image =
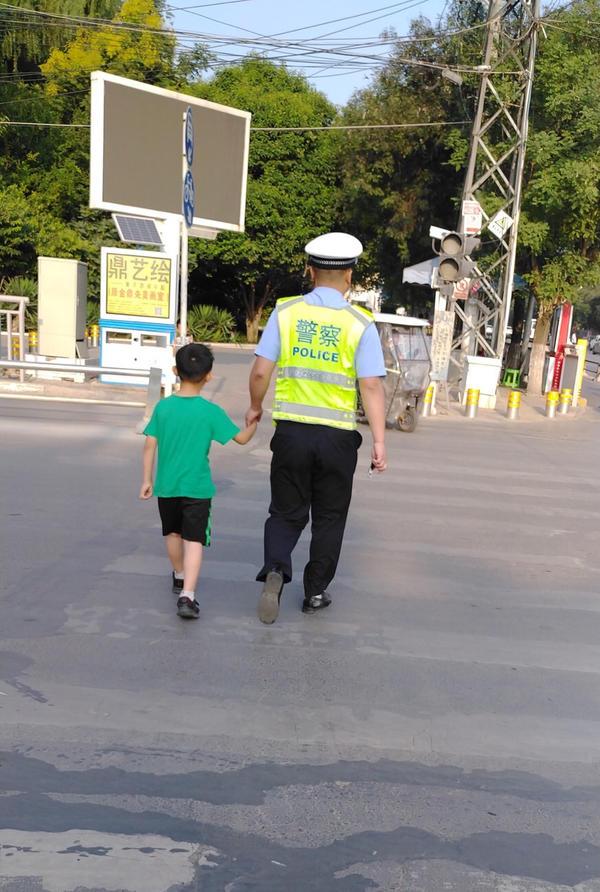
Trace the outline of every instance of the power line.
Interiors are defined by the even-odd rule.
[[[250,127],[252,132],[297,132],[320,131],[344,131],[400,129],[420,129],[428,127],[439,127],[472,124],[469,120],[458,121],[422,122],[382,124],[350,125],[305,126],[293,127]],[[80,128],[89,129],[90,124],[59,123],[35,121],[0,120],[0,129],[5,126],[40,127],[67,128]]]
[[[140,33],[152,33],[172,39],[176,38],[181,42],[189,40],[199,40],[207,44],[209,48],[237,45],[260,50],[268,49],[288,50],[288,56],[280,56],[280,60],[298,64],[298,58],[325,53],[332,55],[342,54],[348,56],[352,55],[353,64],[361,63],[360,57],[356,56],[356,50],[373,46],[383,46],[393,45],[403,40],[420,41],[435,41],[482,27],[478,24],[469,28],[451,30],[421,37],[410,35],[380,38],[344,38],[345,46],[321,46],[319,42],[332,35],[320,35],[312,39],[292,42],[278,39],[276,35],[270,37],[255,34],[252,38],[237,37],[234,42],[231,36],[209,34],[202,32],[198,32],[142,26],[129,22],[119,22],[97,19],[83,19],[78,17],[47,13],[0,3],[0,7],[14,10],[37,18],[13,21],[14,24],[30,26],[36,24],[43,26],[53,25],[57,27],[85,27],[90,29],[105,27],[118,32],[122,30]],[[394,4],[395,8],[414,6],[406,1],[402,4]],[[348,44],[348,40],[362,40],[361,45]],[[289,50],[301,50],[300,54],[289,54]],[[240,58],[234,54],[227,54],[234,58]],[[322,61],[318,60],[317,64],[322,66]],[[418,4],[426,0],[416,0]],[[53,18],[53,22],[48,21],[48,17]],[[372,60],[373,56],[365,58]]]
[[[310,69],[317,69],[316,77],[331,77],[353,72],[369,72],[392,61],[402,65],[412,65],[437,70],[449,68],[461,73],[476,73],[477,67],[454,65],[450,62],[438,63],[423,59],[388,56],[383,48],[396,45],[403,39],[416,42],[435,41],[481,28],[482,23],[466,28],[456,29],[425,36],[410,35],[400,38],[387,36],[379,39],[363,38],[344,38],[345,44],[335,45],[342,38],[334,38],[333,44],[322,46],[322,41],[341,31],[318,35],[313,38],[291,41],[282,39],[283,35],[316,28],[323,25],[361,18],[360,23],[347,26],[351,29],[366,23],[365,16],[385,9],[384,18],[392,10],[399,12],[422,4],[427,0],[402,0],[404,1],[351,16],[342,17],[274,35],[265,36],[251,32],[252,37],[236,37],[162,28],[152,28],[134,23],[102,19],[89,19],[55,13],[48,13],[0,2],[0,7],[29,17],[14,23],[23,26],[93,28],[105,28],[117,38],[121,32],[148,33],[176,40],[181,45],[190,40],[204,42],[215,57],[207,66],[215,70],[240,62],[246,54],[224,51],[227,46],[238,46],[243,50],[269,51],[265,58],[274,63],[281,63],[305,69],[305,76],[310,77]],[[379,46],[385,52],[381,54],[365,51]],[[332,68],[337,70],[332,74],[322,74]]]
[[[337,24],[341,22],[364,17],[373,13],[388,10],[403,11],[402,9],[398,10],[395,8],[405,6],[405,2],[398,2],[390,5],[369,10],[362,13],[355,14],[321,22],[312,25],[304,26],[278,33],[270,36],[275,37],[286,36],[290,34],[313,29],[331,24]],[[359,24],[366,24],[369,22],[361,22]]]
[[[587,41],[592,40],[596,41],[600,40],[600,35],[596,33],[577,31],[563,27],[552,22],[548,22],[544,25],[550,29],[562,33]],[[585,24],[600,24],[600,22],[588,22]]]
[[[402,12],[419,5],[423,5],[428,0],[402,0],[402,2],[379,8],[363,13],[343,17],[312,25],[277,33],[263,38],[267,41],[276,41],[270,45],[274,46],[279,45],[278,38],[306,30],[312,30],[327,24],[338,24],[345,21],[361,18],[362,21],[334,31],[318,35],[313,38],[307,38],[306,42],[298,43],[287,43],[287,49],[295,47],[303,49],[300,57],[313,55],[313,48],[305,50],[305,46],[310,46],[311,40],[321,40],[387,17],[389,13],[366,20],[363,18],[373,12],[378,12],[382,10],[391,10],[395,13]],[[339,52],[338,48],[327,49],[318,47],[317,52]],[[298,58],[298,54],[287,59],[294,61]],[[317,64],[322,65],[322,61]]]
[[[376,67],[375,65],[370,68],[359,67],[361,68],[348,69],[327,74],[322,73],[335,66],[328,66],[325,68],[321,69],[321,71],[310,75],[310,81],[342,77],[353,75],[361,74],[365,75],[369,71]]]
[[[48,19],[58,22],[57,27],[82,27],[91,29],[104,27],[120,31],[124,30],[141,33],[151,33],[171,38],[192,39],[223,46],[232,45],[232,36],[168,28],[154,28],[132,22],[101,19],[85,18],[41,11],[5,3],[0,3],[0,7],[34,18],[14,19],[8,23],[29,26],[39,22],[45,25],[52,24]],[[347,50],[377,45],[384,46],[403,41],[413,41],[418,42],[433,41],[485,27],[485,23],[459,29],[450,29],[445,32],[439,30],[436,34],[421,37],[414,35],[401,35],[373,38],[344,38]],[[315,50],[323,51],[318,42],[340,31],[330,33],[296,41],[279,40],[281,36],[294,31],[282,32],[278,35],[262,35],[250,31],[254,38],[236,38],[235,43],[244,46],[250,46],[259,49],[265,46],[273,48],[304,48],[312,46]],[[427,0],[406,0],[393,5],[397,12],[415,6],[423,3]],[[350,41],[363,41],[359,47],[346,44]],[[333,46],[325,50],[336,52],[341,48]],[[342,17],[337,20],[327,20],[331,22],[342,21],[351,17]],[[312,29],[318,25],[306,26]]]
[[[549,15],[561,14],[577,4],[581,0],[571,0],[562,6],[558,6],[558,3],[556,2],[547,10],[542,18],[545,18]]]
[[[343,33],[344,31],[351,30],[362,25],[372,23],[370,22],[379,21],[384,18],[387,18],[387,13],[358,23],[353,25],[346,26],[345,28],[339,29],[320,36],[322,38],[331,36],[335,34]],[[413,2],[402,4],[401,8],[397,9],[396,12],[402,12],[415,7],[422,5],[428,1],[426,0],[413,0]]]
[[[72,124],[32,121],[7,121],[0,119],[0,129],[5,126],[41,127],[60,128],[82,128],[89,129],[90,124]]]
[[[241,3],[251,2],[251,0],[221,0],[221,2],[215,2],[185,7],[172,6],[168,3],[167,6],[174,11],[187,11],[204,8],[233,5]]]
[[[44,99],[48,100],[54,98],[54,97],[86,93],[90,93],[88,89],[79,90],[63,91],[54,93],[50,96],[44,94]],[[34,101],[34,97],[23,97],[19,97],[8,100],[4,100],[0,102],[0,106],[4,106],[8,104],[22,103]]]
[[[471,124],[472,122],[468,120],[462,121],[423,122],[405,123],[378,124],[356,125],[339,125],[317,126],[283,127],[250,127],[253,132],[295,132],[318,131],[344,131],[367,130],[406,129],[416,129],[428,127],[453,126]]]

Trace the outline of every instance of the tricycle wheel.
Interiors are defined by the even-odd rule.
[[[404,412],[397,417],[396,424],[397,428],[401,431],[409,433],[414,431],[417,425],[417,415],[416,408],[411,407],[407,407]]]

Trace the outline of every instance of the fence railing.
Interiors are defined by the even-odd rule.
[[[30,299],[22,296],[8,295],[0,295],[0,336],[5,326],[7,341],[8,360],[14,360],[14,339],[18,344],[17,350],[18,360],[23,361],[25,352],[25,311]],[[22,383],[24,379],[24,373],[22,369],[19,376]]]
[[[585,362],[586,370],[590,372],[594,376],[594,380],[596,383],[600,382],[600,360],[596,359],[586,358]],[[594,366],[593,370],[588,369],[588,365]]]
[[[0,360],[0,369],[19,370],[23,375],[25,371],[36,372],[62,372],[72,374],[82,374],[86,376],[109,375],[118,375],[119,377],[148,378],[144,415],[144,419],[149,418],[155,405],[159,400],[161,395],[162,375],[162,370],[156,367],[149,369],[125,369],[65,363],[50,363],[21,360]],[[119,406],[119,401],[115,399],[114,404]],[[64,401],[70,401],[67,396]]]

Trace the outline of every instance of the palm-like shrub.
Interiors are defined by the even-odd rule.
[[[22,276],[17,276],[6,279],[2,282],[2,293],[9,295],[25,297],[29,298],[29,303],[26,308],[25,312],[26,326],[27,330],[33,330],[37,329],[37,317],[38,313],[37,304],[37,283],[34,279]]]
[[[235,324],[234,317],[228,311],[209,305],[195,305],[188,312],[188,328],[194,340],[199,341],[230,342],[234,340]]]
[[[88,299],[87,303],[86,312],[86,326],[99,325],[100,309],[100,305],[98,301]]]

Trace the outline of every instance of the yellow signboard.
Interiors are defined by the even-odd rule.
[[[171,287],[172,265],[171,258],[158,255],[127,254],[120,251],[112,253],[110,250],[105,252],[106,316],[129,316],[168,321],[171,314]]]

